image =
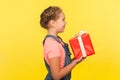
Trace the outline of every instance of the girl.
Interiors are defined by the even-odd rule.
[[[68,47],[68,45],[64,42],[62,40],[58,35],[58,33],[60,33],[64,32],[65,25],[66,25],[64,12],[58,7],[56,6],[51,6],[49,7],[43,11],[41,15],[40,16],[41,20],[40,21],[41,26],[46,29],[47,29],[48,33],[45,38],[43,42],[44,48],[44,59],[46,67],[48,71],[48,73],[45,78],[45,80],[70,80],[71,76],[71,71],[77,64],[83,60],[83,57],[81,57],[81,58],[77,60],[72,60],[71,62],[70,53]]]

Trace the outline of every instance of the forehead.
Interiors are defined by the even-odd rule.
[[[59,17],[65,17],[65,15],[62,11],[59,15]]]

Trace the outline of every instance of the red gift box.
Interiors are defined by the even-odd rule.
[[[95,54],[94,50],[90,37],[88,33],[84,32],[79,32],[81,33],[77,36],[75,36],[75,37],[70,39],[69,42],[72,49],[73,53],[75,57],[75,59],[79,59],[80,57],[84,57],[89,56]]]

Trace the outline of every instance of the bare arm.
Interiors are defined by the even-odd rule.
[[[69,73],[75,66],[76,64],[82,61],[82,58],[81,58],[77,60],[73,60],[70,64],[63,68],[60,68],[60,57],[56,57],[54,58],[49,58],[49,64],[52,75],[53,79],[55,80],[59,80]]]

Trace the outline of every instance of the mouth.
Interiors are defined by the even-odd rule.
[[[62,27],[65,28],[65,25]]]

